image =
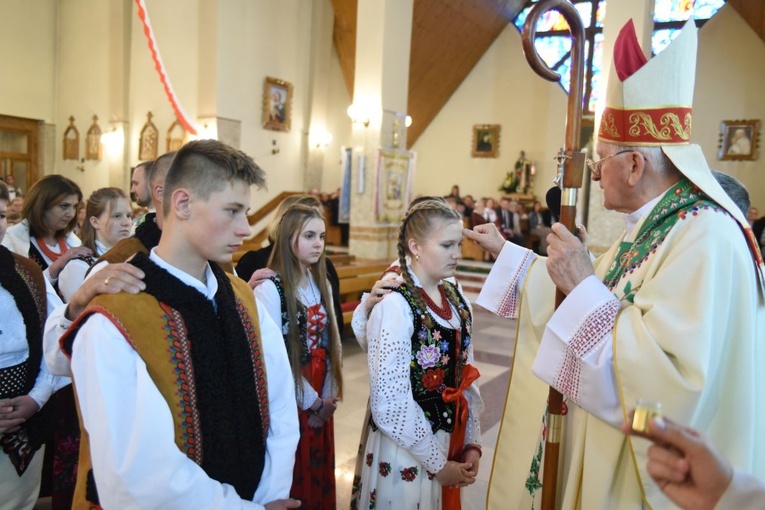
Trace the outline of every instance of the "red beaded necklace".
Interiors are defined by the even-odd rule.
[[[64,238],[60,237],[56,239],[58,243],[60,249],[60,253],[55,252],[49,248],[42,238],[36,237],[37,244],[45,256],[54,262],[69,249],[67,245]]]
[[[442,303],[446,304],[443,308],[437,305],[430,297],[423,288],[417,287],[427,306],[439,317],[447,321],[448,321],[452,318],[453,314],[452,308],[447,298],[443,284],[437,286],[440,292]]]

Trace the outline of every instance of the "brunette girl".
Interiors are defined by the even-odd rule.
[[[268,265],[278,274],[255,288],[255,294],[275,321],[281,325],[295,382],[301,434],[298,446],[290,496],[301,500],[303,509],[327,510],[336,508],[334,461],[334,429],[332,417],[342,390],[341,362],[341,348],[330,288],[327,281],[324,248],[325,223],[322,213],[316,208],[296,203],[284,213],[274,236],[274,247]]]

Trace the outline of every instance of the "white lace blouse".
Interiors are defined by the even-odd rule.
[[[406,449],[431,473],[438,473],[447,463],[447,453],[436,440],[429,423],[422,409],[414,400],[410,383],[411,341],[414,331],[414,318],[409,305],[403,296],[394,291],[373,308],[367,326],[368,350],[368,364],[370,379],[370,404],[375,424],[401,447]],[[469,416],[466,428],[465,444],[481,444],[480,417],[483,405],[477,384],[473,383],[464,393],[469,405]],[[452,325],[432,312],[432,316],[439,325],[452,329],[459,325],[457,321],[458,313],[453,309]],[[472,339],[467,351],[467,363],[474,363]]]

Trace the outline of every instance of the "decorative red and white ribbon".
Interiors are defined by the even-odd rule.
[[[150,21],[144,0],[134,0],[138,9],[138,15],[143,24],[144,31],[155,67],[167,96],[178,120],[189,134],[196,135],[197,132],[183,108],[172,86],[161,57]]]

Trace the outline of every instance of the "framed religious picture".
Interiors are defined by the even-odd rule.
[[[405,213],[411,198],[411,180],[415,163],[415,153],[409,151],[390,149],[379,149],[377,153],[375,191],[375,219],[379,224],[392,225],[397,225]]]
[[[85,153],[85,159],[102,161],[102,145],[101,143],[102,131],[98,123],[98,119],[97,115],[93,115],[93,123],[87,132],[86,136]]]
[[[141,130],[139,140],[139,153],[138,158],[140,161],[155,160],[158,154],[158,130],[152,121],[153,115],[150,110],[147,114],[147,120]]]
[[[63,143],[63,160],[79,160],[79,132],[74,124],[75,118],[72,116],[69,117],[69,125],[64,132]]]
[[[726,120],[721,122],[721,129],[718,147],[718,160],[751,161],[758,159],[758,155],[760,131],[761,124],[760,120]]]
[[[291,128],[291,109],[293,88],[292,84],[282,80],[270,77],[266,77],[264,85],[263,102],[263,114],[262,118],[263,128],[271,130],[289,132]]]
[[[472,149],[471,153],[472,157],[483,158],[497,158],[499,153],[499,145],[500,125],[489,125],[486,124],[482,125],[473,125]]]

